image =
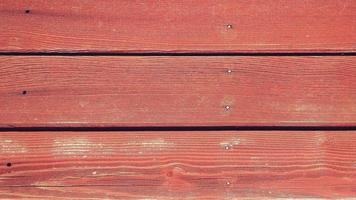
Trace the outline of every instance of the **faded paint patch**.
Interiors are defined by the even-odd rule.
[[[3,139],[5,140],[0,140],[0,153],[3,154],[15,154],[24,153],[28,152],[27,148],[21,144],[17,141],[9,139]]]
[[[294,199],[303,200],[325,200],[325,198],[306,198],[290,197],[290,198],[288,197],[286,198],[274,198],[277,200],[296,200]],[[356,200],[356,198],[340,198],[340,200]],[[336,199],[338,199],[337,197]]]
[[[228,150],[232,149],[237,146],[241,144],[242,140],[239,138],[234,138],[230,139],[231,140],[221,142],[220,145],[223,149]]]
[[[153,198],[141,198],[139,199],[137,200],[159,200],[161,199]]]
[[[52,152],[54,155],[61,156],[66,156],[75,157],[79,156],[83,158],[85,158],[91,156],[106,155],[111,154],[113,153],[113,149],[107,146],[84,137],[77,137],[75,138],[58,138],[54,139],[52,147]]]
[[[224,115],[230,115],[232,110],[233,110],[235,105],[235,101],[233,97],[227,96],[221,101],[220,105],[221,109],[221,114]]]
[[[144,174],[136,172],[126,171],[119,171],[115,172],[109,171],[111,172],[106,172],[105,170],[101,169],[98,171],[94,171],[89,174],[91,176],[100,177],[117,176],[143,176]]]
[[[301,113],[308,112],[312,112],[319,113],[321,109],[320,110],[320,105],[310,104],[301,103],[297,103],[294,108],[293,110],[295,110],[297,112],[303,112]]]
[[[88,101],[79,101],[79,104],[81,108],[87,107],[86,106],[90,103]]]
[[[126,144],[130,147],[124,149],[122,150],[126,152],[131,152],[133,151],[137,153],[138,154],[145,154],[149,153],[160,152],[171,148],[175,146],[176,145],[172,142],[167,141],[161,138],[157,138],[157,139],[146,140],[138,141],[133,141]],[[131,147],[135,147],[133,148],[129,148]]]
[[[315,135],[315,140],[314,140],[317,146],[318,145],[320,146],[326,143],[327,141],[327,139],[325,135],[326,134],[318,133]]]

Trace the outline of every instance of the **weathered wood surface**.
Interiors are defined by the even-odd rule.
[[[209,132],[4,132],[0,133],[0,198],[13,197],[21,198],[74,199],[86,198],[91,199],[207,199],[270,198],[356,198],[356,131],[347,132],[263,131],[242,132],[234,131],[211,131]]]
[[[96,57],[43,57],[39,56],[23,57],[2,56],[0,60],[0,127],[81,127],[112,126],[116,127],[143,126],[356,126],[356,120],[356,57],[351,56],[341,57],[336,56],[324,57],[183,57],[112,57],[108,56]]]
[[[138,0],[107,0],[103,1],[91,0],[59,0],[55,1],[41,0],[24,0],[20,1],[6,0],[0,0],[0,52],[115,52],[119,53],[134,52],[203,52],[207,53],[222,52],[356,52],[356,5],[354,0],[300,0],[296,1],[272,0],[176,0],[172,1]]]

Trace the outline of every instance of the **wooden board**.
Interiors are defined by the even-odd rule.
[[[71,57],[33,56],[29,57],[15,56],[2,56],[0,60],[0,127],[87,127],[174,126],[356,126],[356,120],[356,57],[351,56],[341,57],[337,56],[323,57],[167,57],[113,57],[107,56],[95,57]]]
[[[0,199],[14,197],[20,198],[75,199],[83,198],[92,199],[205,199],[272,198],[351,198],[356,198],[356,132],[304,132],[264,131],[240,132],[209,131],[211,132],[38,132],[0,132]]]
[[[171,1],[139,0],[107,0],[103,1],[91,0],[59,0],[55,1],[41,0],[24,0],[20,1],[6,0],[0,0],[0,52],[113,52],[117,53],[138,52],[201,52],[205,53],[230,52],[356,52],[356,5],[354,0],[300,0],[296,1],[272,0],[175,0]]]

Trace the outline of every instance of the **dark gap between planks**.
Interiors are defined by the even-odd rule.
[[[184,127],[181,126],[177,127],[22,127],[4,128],[0,128],[0,132],[20,132],[18,131],[27,132],[31,132],[36,131],[40,132],[51,131],[55,132],[64,131],[68,131],[72,132],[76,131],[81,132],[87,132],[94,131],[92,132],[103,131],[116,131],[135,132],[140,131],[144,132],[157,131],[185,131],[189,132],[194,131],[356,131],[356,126],[246,126],[242,127],[238,126],[215,126],[211,127],[203,126],[198,126]]]
[[[93,53],[69,52],[30,52],[26,53],[14,52],[0,52],[0,56],[187,56],[191,57],[196,56],[205,56],[209,57],[209,56],[213,57],[220,56],[356,56],[356,52],[332,53],[323,52],[317,53],[222,53],[224,52],[218,53],[175,53],[157,52],[135,53],[103,53],[97,52],[99,53],[91,52]]]

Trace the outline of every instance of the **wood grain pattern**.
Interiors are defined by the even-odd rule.
[[[356,126],[356,70],[355,65],[356,57],[349,56],[345,57],[215,57],[99,57],[36,57],[2,56],[0,60],[0,127],[70,127],[74,126],[83,127],[110,126],[117,127],[140,126],[335,126]]]
[[[275,131],[263,132],[211,131],[209,132],[1,132],[0,137],[0,197],[22,198],[95,199],[206,199],[271,198],[356,198],[356,132],[311,132]]]
[[[176,0],[172,1],[138,0],[85,0],[59,0],[55,1],[39,0],[24,0],[20,1],[2,0],[0,4],[0,52],[114,52],[118,53],[137,52],[203,52],[207,53],[222,52],[356,52],[356,8],[354,0],[300,0],[296,1],[272,0]]]

